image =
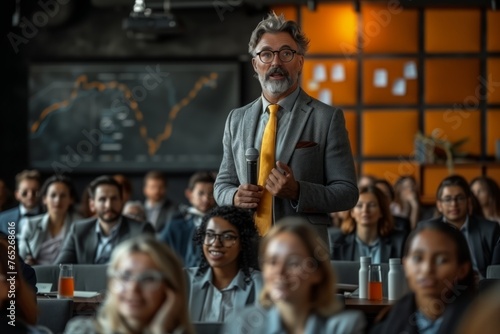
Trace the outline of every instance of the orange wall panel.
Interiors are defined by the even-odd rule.
[[[412,53],[418,52],[418,11],[413,9],[404,9],[401,7],[395,8],[387,5],[363,4],[361,9],[362,23],[363,47],[364,52],[369,53],[387,53],[391,52]]]
[[[488,10],[487,13],[487,50],[491,52],[496,52],[500,51],[500,11],[496,11]]]
[[[404,176],[413,176],[419,183],[419,165],[415,161],[409,160],[402,160],[398,161],[385,161],[381,162],[375,161],[367,161],[363,162],[362,166],[361,175],[371,175],[375,176],[379,178],[383,178],[392,184],[396,182],[399,177]]]
[[[278,15],[283,14],[286,20],[288,20],[297,21],[298,17],[297,8],[296,6],[290,6],[292,5],[288,6],[272,6],[271,9],[273,11]]]
[[[460,151],[465,153],[479,155],[481,152],[481,139],[480,114],[477,110],[471,111],[465,111],[457,112],[450,109],[445,111],[439,110],[426,110],[424,121],[424,132],[427,136],[433,134],[434,136],[443,140],[448,140],[453,143],[464,138],[468,138],[467,142],[460,146]]]
[[[489,58],[487,61],[487,76],[484,81],[488,82],[486,94],[487,94],[487,102],[491,104],[495,103],[496,104],[500,104],[500,58]]]
[[[310,38],[309,53],[314,54],[337,53],[356,53],[358,49],[357,42],[357,23],[358,19],[352,3],[347,3],[343,4],[318,4],[315,11],[311,11],[305,6],[301,7],[302,28],[306,35]]]
[[[415,135],[418,131],[418,111],[409,111],[405,110],[397,111],[367,111],[365,110],[362,115],[362,145],[363,155],[368,156],[396,156],[401,155],[407,157],[411,155],[414,150],[414,141]]]
[[[358,151],[358,144],[357,140],[358,136],[357,126],[358,122],[358,117],[355,111],[348,110],[344,110],[344,115],[346,123],[346,128],[348,132],[348,136],[350,141],[351,147],[352,152],[355,156],[359,154]]]
[[[441,9],[425,9],[425,50],[428,52],[480,52],[480,25],[481,15],[479,9],[451,9],[447,10]]]
[[[425,71],[425,102],[433,104],[446,103],[477,103],[476,88],[481,84],[478,80],[480,72],[478,59],[454,59],[449,58],[445,59],[430,59],[426,60]]]
[[[486,154],[489,156],[495,157],[496,153],[496,144],[500,139],[500,109],[491,109],[493,110],[488,110],[487,114],[486,125],[486,139],[487,143]]]
[[[500,185],[500,166],[488,166],[486,169],[486,175],[489,177],[493,179]]]
[[[357,61],[352,60],[334,59],[307,59],[304,63],[302,78],[302,86],[308,94],[325,102],[320,96],[322,92],[329,92],[331,99],[333,105],[355,105],[357,101]],[[343,70],[344,80],[339,80]],[[333,72],[337,72],[336,77]]]
[[[434,201],[436,200],[436,195],[437,189],[442,180],[450,175],[449,171],[445,165],[435,165],[429,166],[423,166],[423,191],[422,195],[427,199]],[[474,178],[481,175],[481,166],[472,166],[474,165],[461,166],[455,163],[453,174],[457,174],[463,176],[469,182]]]
[[[363,102],[367,104],[416,104],[418,101],[418,83],[416,79],[405,79],[405,66],[410,63],[415,64],[416,67],[416,59],[409,58],[401,59],[365,59],[363,65]],[[375,71],[380,69],[385,69],[387,72],[387,85],[384,87],[378,87],[374,85]],[[406,91],[404,95],[394,95],[393,90],[393,86],[397,79],[404,79],[406,87]]]

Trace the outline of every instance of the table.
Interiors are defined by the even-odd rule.
[[[78,297],[73,297],[73,316],[95,316],[99,307],[104,299],[104,294],[99,294],[98,296],[86,298]],[[43,295],[38,295],[36,299],[57,299],[57,297],[51,294],[47,294]]]
[[[345,296],[345,309],[356,310],[362,311],[365,315],[368,325],[369,329],[373,324],[377,322],[377,316],[382,315],[381,312],[388,311],[390,307],[398,301],[394,300],[389,300],[385,298],[381,301],[370,300],[366,299],[362,299],[355,297],[349,296]]]

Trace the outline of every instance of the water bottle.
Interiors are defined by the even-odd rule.
[[[403,272],[400,258],[390,258],[389,261],[388,284],[388,300],[397,300],[401,298],[404,292],[404,280],[405,280]]]
[[[360,257],[359,281],[359,298],[362,299],[367,299],[368,297],[368,282],[369,266],[371,263],[371,257]]]

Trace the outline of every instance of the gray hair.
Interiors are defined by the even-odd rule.
[[[286,21],[283,14],[277,15],[273,12],[270,12],[267,17],[259,23],[252,33],[249,43],[249,52],[254,58],[255,54],[255,49],[264,33],[275,33],[286,32],[290,34],[298,46],[298,54],[305,55],[310,40],[302,32],[298,24],[294,21]]]

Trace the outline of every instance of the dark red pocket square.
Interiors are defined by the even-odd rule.
[[[304,148],[313,147],[317,145],[317,143],[312,141],[301,141],[297,143],[295,149]]]

